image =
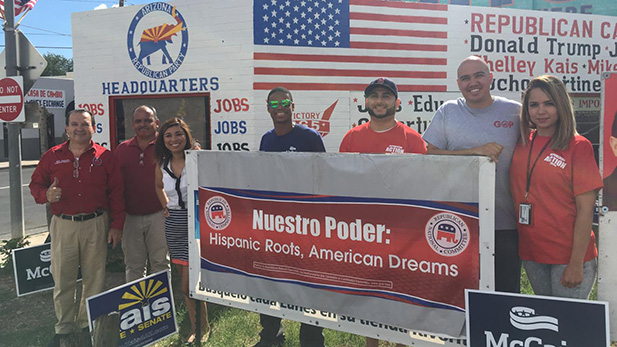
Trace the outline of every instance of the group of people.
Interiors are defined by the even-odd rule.
[[[364,91],[370,121],[349,130],[340,144],[339,152],[486,156],[496,163],[495,202],[495,290],[519,293],[521,263],[525,268],[535,294],[580,298],[588,298],[595,278],[597,251],[592,230],[593,211],[597,193],[602,187],[602,179],[589,141],[577,133],[572,102],[562,81],[553,76],[545,75],[533,79],[524,92],[522,103],[491,95],[492,74],[484,60],[472,55],[459,64],[456,81],[463,97],[444,103],[437,111],[423,136],[395,119],[400,102],[397,85],[385,76],[372,81]],[[175,116],[159,126],[155,108],[141,105],[132,113],[135,137],[120,144],[113,153],[92,142],[95,120],[87,110],[73,110],[67,117],[66,130],[69,140],[45,153],[33,175],[30,187],[37,203],[51,203],[52,272],[55,280],[54,303],[57,318],[55,342],[63,335],[88,326],[83,298],[99,293],[103,288],[106,242],[116,246],[121,240],[125,258],[127,282],[145,276],[148,263],[152,273],[170,268],[170,261],[178,266],[192,330],[186,341],[194,342],[198,319],[205,339],[209,333],[206,306],[188,296],[188,251],[187,186],[184,152],[195,145],[187,124]],[[291,91],[277,86],[267,95],[266,106],[274,127],[262,136],[259,150],[278,152],[326,152],[318,131],[293,122],[294,101]],[[260,340],[254,347],[281,346],[285,339],[280,318],[261,314]],[[322,328],[302,323],[300,330],[300,346],[325,346]],[[78,265],[83,272],[83,294],[79,309],[74,302]],[[378,340],[367,337],[366,346],[378,346]]]
[[[104,287],[107,242],[114,248],[121,243],[124,254],[126,282],[130,282],[145,277],[149,265],[151,274],[170,269],[170,262],[177,266],[181,277],[181,286],[192,328],[185,341],[190,344],[196,340],[198,320],[203,342],[207,339],[210,331],[205,303],[189,298],[188,277],[188,248],[187,185],[184,154],[185,150],[199,148],[187,125],[182,119],[174,117],[164,122],[159,129],[159,121],[155,108],[143,105],[133,110],[132,121],[135,137],[123,142],[112,152],[91,141],[95,130],[95,119],[89,111],[82,109],[71,111],[66,118],[66,133],[69,141],[52,148],[43,155],[32,176],[30,188],[36,203],[49,203],[53,215],[50,223],[51,249],[51,269],[55,283],[53,296],[56,316],[55,335],[47,346],[59,346],[62,338],[80,330],[88,331],[88,324],[85,298],[100,293]],[[83,277],[81,303],[76,302],[77,275],[80,266]]]
[[[546,75],[533,79],[524,91],[522,103],[491,95],[490,88],[493,77],[486,62],[479,57],[471,56],[462,61],[457,70],[457,84],[463,97],[446,102],[438,109],[423,136],[395,119],[400,102],[397,85],[389,78],[379,78],[371,82],[364,91],[366,108],[371,121],[348,130],[340,145],[339,152],[376,153],[411,153],[435,155],[472,155],[485,156],[496,163],[495,201],[495,290],[505,292],[520,293],[521,264],[524,266],[535,294],[584,299],[588,298],[595,280],[597,251],[592,227],[593,213],[596,197],[603,184],[590,141],[577,133],[573,106],[564,83],[554,76]],[[318,132],[292,121],[294,104],[291,92],[281,86],[270,91],[266,102],[275,127],[262,138],[260,151],[325,151]],[[261,339],[254,347],[279,346],[285,341],[280,318],[261,315]],[[302,323],[300,334],[300,346],[325,346],[321,328]],[[367,338],[366,347],[378,346],[378,339]]]

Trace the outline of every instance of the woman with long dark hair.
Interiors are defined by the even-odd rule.
[[[187,206],[188,202],[186,170],[185,165],[185,150],[192,148],[194,140],[187,125],[182,119],[175,117],[164,122],[161,127],[155,145],[154,156],[158,164],[155,168],[155,183],[157,196],[165,210],[166,217],[165,226],[166,239],[172,263],[178,267],[181,274],[181,286],[191,323],[191,332],[187,339],[187,343],[193,343],[196,337],[196,307],[201,301],[189,298],[188,257],[188,221]],[[202,343],[209,337],[210,329],[207,318],[207,307],[205,301],[201,310],[201,331],[203,335]]]
[[[518,213],[519,253],[535,294],[586,299],[591,291],[597,271],[597,252],[592,226],[596,195],[602,187],[602,179],[595,160],[591,142],[577,133],[572,102],[562,81],[554,76],[546,75],[532,79],[524,93],[520,124],[521,140],[515,150],[510,172],[512,194]]]

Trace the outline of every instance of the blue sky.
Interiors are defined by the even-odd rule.
[[[19,29],[27,36],[30,41],[38,50],[42,55],[49,52],[62,55],[68,58],[72,58],[71,19],[71,13],[76,12],[90,11],[99,8],[110,8],[119,1],[91,0],[38,0],[37,4],[33,8],[22,21]],[[147,0],[125,0],[125,6],[138,5],[151,2]],[[4,50],[4,31],[0,35],[0,44]],[[17,22],[21,16],[15,18]]]

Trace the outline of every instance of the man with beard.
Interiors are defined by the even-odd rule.
[[[495,286],[496,291],[519,293],[521,262],[518,254],[518,235],[516,227],[516,216],[510,189],[509,171],[514,149],[519,138],[519,123],[520,103],[501,97],[491,95],[490,88],[493,76],[484,60],[476,56],[470,56],[462,61],[457,70],[457,85],[463,97],[445,102],[436,112],[429,126],[423,135],[424,140],[428,143],[428,154],[449,155],[471,155],[486,156],[496,163],[495,202]]]
[[[170,268],[170,260],[165,235],[165,213],[155,193],[155,162],[153,156],[159,121],[157,117],[156,111],[153,107],[142,105],[135,109],[132,116],[133,128],[135,133],[134,137],[121,143],[114,152],[122,173],[125,185],[124,195],[127,213],[124,228],[122,246],[126,268],[125,273],[126,281],[129,282],[144,277],[147,269],[147,262],[149,262],[151,273],[156,273]]]
[[[381,77],[371,82],[365,89],[365,104],[370,116],[370,121],[349,130],[344,137],[340,146],[339,152],[380,153],[417,153],[422,154],[426,153],[426,146],[419,133],[395,119],[395,113],[400,104],[397,86],[391,79]]]
[[[395,114],[400,104],[397,86],[391,79],[381,77],[371,82],[365,89],[365,104],[370,116],[370,121],[349,130],[344,137],[340,146],[339,152],[380,153],[411,153],[426,154],[426,146],[419,133],[395,119]],[[378,340],[366,337],[366,347],[378,347]]]

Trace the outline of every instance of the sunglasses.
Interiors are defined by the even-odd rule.
[[[291,104],[291,100],[287,99],[285,99],[281,101],[269,101],[268,104],[270,108],[275,109],[279,107],[279,105],[283,107],[289,107]]]

